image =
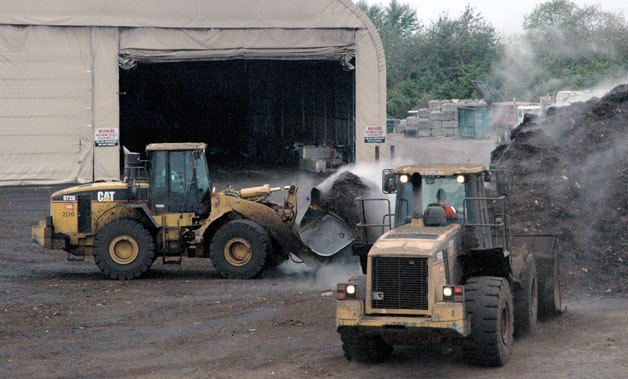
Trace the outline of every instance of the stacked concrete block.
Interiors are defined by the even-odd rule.
[[[417,127],[418,125],[419,130],[423,129],[427,129],[427,130],[431,129],[432,125],[432,123],[429,118],[420,118],[419,117]]]
[[[456,120],[452,120],[450,121],[443,121],[442,124],[442,129],[444,132],[445,136],[455,136],[459,135],[458,125],[458,121]]]
[[[441,127],[447,129],[457,129],[458,127],[458,121],[456,120],[448,120],[446,121],[442,121],[442,123]]]
[[[442,121],[444,116],[442,111],[438,110],[435,110],[430,113],[430,117],[429,118],[432,122],[437,121]]]
[[[418,132],[417,137],[430,137],[431,135],[431,129],[429,128],[425,128],[427,129],[419,129]]]
[[[457,111],[458,105],[453,103],[447,103],[442,105],[442,111],[444,115],[443,121],[446,121],[457,120],[458,113]]]
[[[416,134],[417,137],[426,137],[431,136],[435,137],[446,136],[455,136],[459,135],[458,124],[458,107],[478,106],[485,104],[483,100],[471,99],[454,99],[452,100],[429,100],[427,108],[419,108],[416,112],[416,116],[409,117],[407,120],[407,125],[412,128],[412,135]]]

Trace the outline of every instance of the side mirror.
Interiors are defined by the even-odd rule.
[[[508,172],[496,172],[495,174],[496,180],[496,184],[498,193],[503,196],[507,196],[510,194],[512,182],[512,175]]]
[[[386,194],[391,194],[397,192],[397,176],[392,169],[385,169],[382,174],[382,192]]]

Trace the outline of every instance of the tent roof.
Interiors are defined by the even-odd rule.
[[[72,0],[59,1],[39,0],[0,0],[0,24],[67,26],[161,27],[166,28],[347,28],[353,29],[367,28],[362,12],[351,0],[218,0]]]

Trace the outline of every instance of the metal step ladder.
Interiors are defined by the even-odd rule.
[[[161,251],[162,255],[162,264],[166,265],[171,264],[175,264],[179,265],[182,263],[183,251],[183,246],[181,246],[181,239],[178,232],[176,237],[176,238],[169,237],[171,233],[169,232],[173,230],[179,232],[180,228],[178,224],[176,226],[167,224],[165,215],[162,219],[163,220],[162,231],[162,247]],[[175,246],[174,248],[170,247],[174,244]]]

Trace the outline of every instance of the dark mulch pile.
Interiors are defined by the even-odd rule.
[[[603,97],[557,109],[550,117],[521,125],[513,131],[511,137],[513,141],[507,149],[500,147],[492,155],[496,167],[513,170],[516,188],[508,199],[514,231],[529,233],[557,233],[561,241],[561,265],[563,284],[605,293],[628,293],[628,85],[622,85],[615,88]]]
[[[331,189],[326,192],[322,193],[318,204],[324,209],[334,213],[342,218],[352,227],[359,223],[361,218],[360,209],[358,202],[356,202],[356,198],[362,196],[367,197],[371,190],[369,186],[362,181],[360,177],[348,171],[344,171],[334,181]]]

